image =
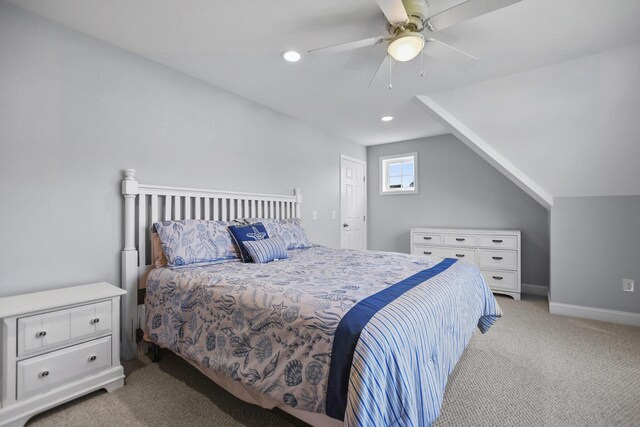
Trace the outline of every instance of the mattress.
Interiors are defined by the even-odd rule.
[[[264,407],[279,404],[311,413],[325,414],[348,425],[429,425],[437,418],[448,377],[477,326],[484,333],[502,313],[476,266],[460,261],[384,252],[339,250],[315,245],[311,248],[289,251],[289,259],[263,264],[234,262],[175,270],[164,268],[154,269],[147,278],[145,338],[181,356],[212,377],[225,377],[236,383]]]

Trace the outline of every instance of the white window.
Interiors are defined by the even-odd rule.
[[[418,174],[417,153],[409,153],[391,156],[380,157],[380,195],[395,194],[414,194],[418,193]]]

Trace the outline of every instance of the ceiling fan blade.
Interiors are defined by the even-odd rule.
[[[384,56],[384,57],[377,69],[375,73],[371,79],[368,85],[369,89],[385,64],[390,60],[390,56],[388,54]]]
[[[384,38],[380,36],[375,37],[352,42],[344,43],[320,48],[312,49],[306,52],[307,54],[328,53],[337,53],[360,48],[377,45],[383,42]]]
[[[409,19],[404,6],[401,0],[376,0],[376,2],[384,14],[388,21],[392,24],[398,24],[407,22]]]
[[[429,30],[435,32],[459,23],[519,2],[520,0],[467,0],[465,2],[434,15],[428,19],[425,27]]]
[[[423,53],[434,58],[443,60],[459,68],[468,68],[477,61],[477,58],[459,49],[435,39],[430,38],[426,40],[425,46],[423,49]]]

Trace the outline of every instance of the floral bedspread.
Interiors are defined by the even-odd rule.
[[[289,259],[263,264],[233,262],[222,264],[174,270],[163,268],[153,270],[148,276],[146,299],[147,320],[145,338],[207,368],[215,370],[243,383],[247,387],[302,410],[324,414],[333,339],[338,324],[347,311],[363,299],[420,271],[433,267],[442,259],[386,252],[339,250],[316,246],[309,248],[289,251]]]

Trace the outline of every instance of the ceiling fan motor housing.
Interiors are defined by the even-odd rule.
[[[426,22],[428,11],[428,5],[426,0],[402,0],[406,12],[409,19],[407,23],[398,24],[390,23],[388,26],[388,32],[392,35],[397,35],[400,31],[407,30],[414,32],[419,32],[423,30]]]

